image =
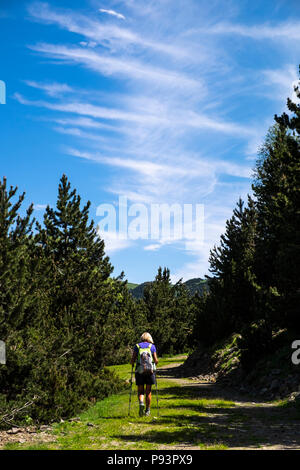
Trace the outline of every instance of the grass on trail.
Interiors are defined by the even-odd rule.
[[[222,400],[199,399],[199,395],[184,391],[180,384],[170,380],[158,378],[159,396],[159,417],[157,417],[155,386],[153,387],[151,417],[138,417],[138,404],[135,385],[133,385],[130,417],[128,418],[129,390],[109,397],[97,403],[79,416],[81,421],[70,421],[58,424],[53,427],[53,442],[43,443],[28,446],[28,444],[7,444],[5,449],[28,449],[32,450],[61,449],[67,450],[90,449],[120,449],[124,450],[147,449],[152,450],[189,446],[202,448],[226,449],[225,445],[218,441],[214,428],[205,419],[207,412],[212,412],[217,409],[223,409],[234,407],[234,402]],[[120,365],[111,367],[122,379],[130,379],[131,365]],[[160,359],[160,367],[164,365],[183,362],[183,356]]]

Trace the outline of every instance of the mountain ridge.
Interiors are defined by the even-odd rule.
[[[207,281],[206,279],[198,278],[192,278],[182,283],[186,286],[186,287],[190,295],[193,296],[197,291],[201,295],[202,295],[205,288],[207,289]],[[143,298],[143,293],[146,286],[152,283],[154,281],[146,281],[140,284],[132,283],[128,282],[127,286],[134,298],[139,299]]]

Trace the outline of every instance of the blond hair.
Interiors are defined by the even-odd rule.
[[[148,342],[154,344],[154,342],[151,335],[149,334],[151,333],[145,332],[141,335],[140,341],[143,342]]]

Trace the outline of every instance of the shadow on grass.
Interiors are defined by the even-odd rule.
[[[212,388],[216,388],[215,383],[209,386],[199,387],[185,385],[161,388],[159,392],[160,400],[159,404],[160,412],[160,419],[148,421],[149,431],[140,435],[124,434],[117,435],[113,437],[126,441],[145,441],[154,445],[160,445],[213,446],[217,444],[221,444],[228,448],[236,447],[251,448],[262,446],[278,446],[282,448],[300,448],[300,422],[294,408],[258,403],[258,405],[240,402],[237,406],[224,397],[220,388],[211,392]],[[159,429],[160,426],[167,429]]]
[[[152,430],[139,436],[135,435],[116,435],[113,437],[126,441],[131,441],[135,442],[140,441],[144,441],[161,445],[180,444],[195,445],[203,443],[204,439],[200,439],[199,429],[197,431],[198,437],[195,433],[195,431],[187,428],[181,428],[181,429],[161,431]],[[206,437],[207,439],[207,430],[205,430]]]
[[[181,397],[191,398],[195,397],[199,398],[199,397],[207,399],[218,398],[225,400],[237,400],[241,402],[252,402],[255,400],[256,404],[265,403],[265,400],[261,397],[256,396],[255,398],[246,393],[243,394],[232,388],[226,388],[222,382],[200,382],[194,381],[189,384],[167,388],[160,388],[159,385],[160,380],[168,379],[172,378],[177,379],[182,379],[182,376],[177,367],[175,368],[167,368],[158,371],[158,387],[161,394],[166,394],[173,393]]]
[[[179,445],[196,446],[201,445],[212,446],[216,444],[222,444],[228,448],[235,447],[251,448],[261,446],[276,446],[300,448],[300,423],[282,420],[280,415],[271,419],[262,418],[258,413],[265,411],[267,418],[270,412],[269,408],[264,410],[256,408],[251,409],[240,407],[238,409],[232,408],[211,408],[207,410],[208,414],[190,415],[177,413],[167,416],[162,409],[160,419],[147,421],[150,429],[145,433],[139,435],[125,434],[115,434],[114,438],[126,441],[144,441],[157,445]],[[196,407],[185,405],[185,410],[191,408],[193,412],[197,411]],[[166,429],[159,429],[160,425]]]
[[[176,378],[181,378],[177,367],[158,370],[159,419],[145,418],[147,432],[138,434],[116,433],[113,437],[122,441],[141,443],[146,442],[155,446],[163,445],[182,446],[212,446],[221,444],[228,448],[236,447],[251,448],[262,446],[280,446],[284,448],[300,448],[300,425],[299,418],[293,407],[283,406],[279,407],[275,405],[271,406],[257,399],[250,398],[245,394],[244,396],[238,395],[239,404],[234,407],[235,393],[231,390],[226,390],[217,383],[182,383],[176,387],[176,383],[170,387],[160,381],[171,377]],[[131,417],[123,416],[113,416],[104,419],[112,419],[125,418],[132,419],[133,425],[144,420],[135,416]],[[153,416],[156,416],[156,407],[153,401]],[[156,401],[156,396],[152,398]]]
[[[245,393],[241,393],[233,388],[228,388],[222,383],[222,379],[216,382],[201,382],[199,378],[199,381],[196,380],[184,385],[181,391],[179,391],[180,387],[173,387],[174,393],[178,391],[178,395],[183,396],[197,397],[208,398],[218,397],[224,400],[234,400],[242,402],[251,402],[255,401],[257,404],[266,402],[262,397],[255,396],[255,398],[246,392]],[[160,379],[161,380],[173,378],[174,379],[186,379],[185,371],[180,367],[171,367],[158,370],[158,387]],[[161,393],[167,393],[173,389],[169,387],[165,392],[161,389]]]
[[[228,401],[229,402],[228,398],[223,397],[221,391],[217,393],[213,385],[207,385],[193,386],[185,385],[184,387],[180,386],[169,387],[165,387],[159,388],[158,392],[160,397],[163,397],[163,399],[172,400],[180,398],[181,399],[220,400],[224,402]],[[168,397],[164,398],[164,395],[168,395]]]

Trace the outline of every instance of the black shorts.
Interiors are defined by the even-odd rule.
[[[136,384],[137,386],[142,385],[154,385],[155,383],[155,375],[154,373],[149,375],[141,374],[136,372],[135,375]]]

